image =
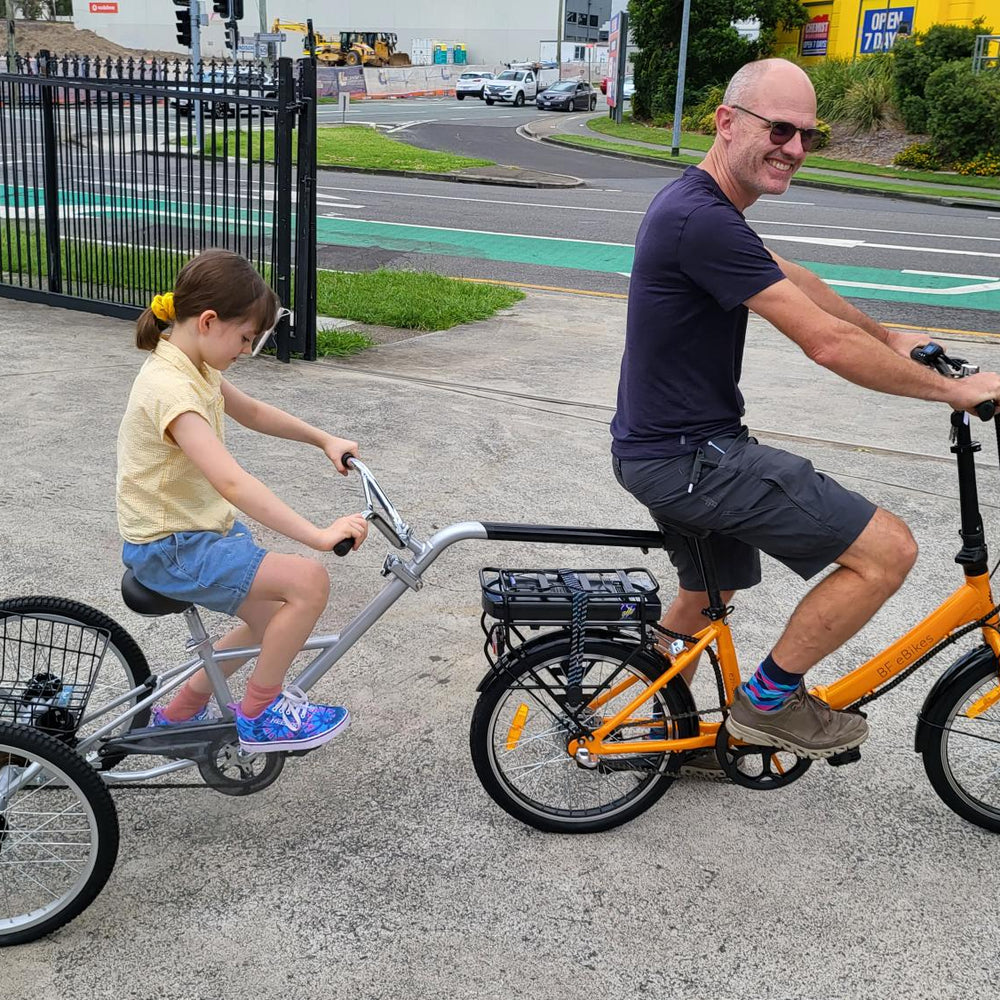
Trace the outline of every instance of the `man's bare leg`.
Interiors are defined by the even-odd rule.
[[[773,660],[789,673],[803,674],[858,632],[903,583],[917,556],[917,546],[905,522],[879,508],[859,537],[837,560],[839,567],[816,585],[798,605],[772,652]]]
[[[707,626],[710,620],[701,613],[709,604],[708,593],[701,591],[690,591],[680,588],[676,597],[660,621],[661,626],[674,632],[689,635],[693,635]],[[698,665],[697,659],[681,672],[686,682],[690,685]],[[663,655],[667,655],[671,640],[665,636],[660,636],[656,647]],[[723,591],[721,595],[723,603],[729,605],[736,591]]]

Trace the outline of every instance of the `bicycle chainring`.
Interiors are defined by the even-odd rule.
[[[285,753],[247,753],[241,750],[238,742],[234,742],[223,736],[213,742],[206,751],[205,757],[198,761],[199,772],[207,785],[220,793],[232,796],[240,796],[252,794],[262,790],[274,782],[282,772],[285,762]]]
[[[811,767],[812,759],[795,756],[791,752],[772,747],[744,744],[731,738],[724,723],[719,728],[715,749],[720,765],[727,775],[735,784],[754,790],[773,790],[784,787],[801,777]]]

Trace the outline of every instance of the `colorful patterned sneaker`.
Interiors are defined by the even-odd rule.
[[[290,685],[256,717],[248,718],[236,707],[236,725],[241,749],[251,753],[288,751],[314,748],[328,741],[349,725],[349,712],[345,707],[311,704],[305,694],[296,686]]]
[[[211,721],[220,718],[220,714],[215,709],[213,703],[209,702],[203,710],[188,719],[175,723],[166,718],[164,708],[158,706],[153,709],[150,726],[158,727]]]

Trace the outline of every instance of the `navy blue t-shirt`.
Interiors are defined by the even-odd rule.
[[[690,453],[711,437],[738,431],[745,405],[739,386],[748,312],[743,302],[785,277],[758,237],[708,173],[693,166],[654,198],[639,229],[629,290],[627,325],[615,418],[611,422],[613,454],[623,459],[662,458]]]

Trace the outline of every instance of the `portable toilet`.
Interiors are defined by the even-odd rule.
[[[453,58],[455,64],[467,64],[467,48],[465,44],[461,43],[455,43],[453,50]]]
[[[448,61],[448,48],[446,44],[442,43],[434,43],[433,60],[434,64],[446,64]]]

